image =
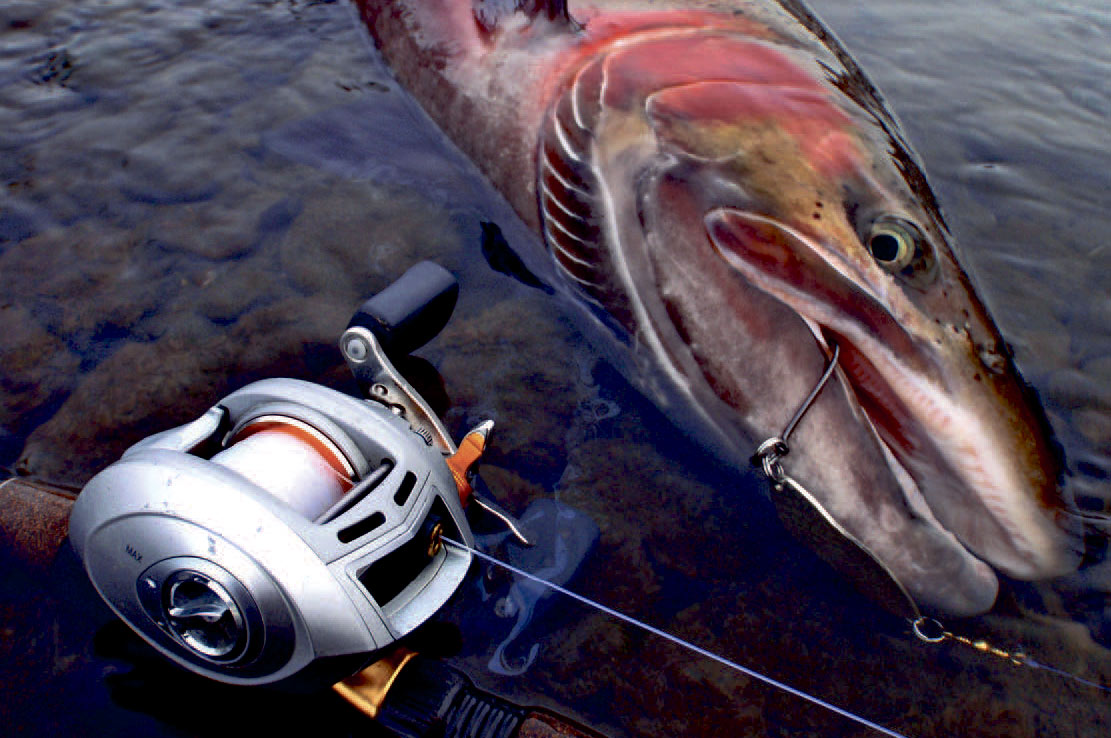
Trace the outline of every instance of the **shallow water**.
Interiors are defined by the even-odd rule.
[[[555,498],[598,527],[598,540],[569,581],[572,588],[909,735],[1102,736],[1111,717],[1107,694],[962,647],[919,645],[903,623],[875,609],[782,531],[754,475],[715,468],[581,340],[573,319],[544,292],[505,274],[505,256],[480,239],[483,222],[498,223],[510,246],[528,255],[531,236],[395,85],[343,2],[119,2],[85,5],[60,2],[6,3],[0,13],[0,468],[77,486],[141,436],[196,416],[222,395],[256,377],[297,376],[351,389],[334,342],[357,303],[420,258],[435,258],[461,277],[462,299],[450,327],[423,352],[445,378],[452,432],[491,416],[499,426],[484,478],[506,507],[523,513],[536,499]],[[1100,0],[1056,4],[870,2],[865,6],[817,0],[812,3],[883,89],[926,165],[971,271],[1027,378],[1041,395],[1068,462],[1069,489],[1089,512],[1111,511],[1111,136],[1111,15]],[[481,569],[442,616],[464,632],[454,660],[487,688],[526,704],[546,705],[617,735],[868,735],[863,729],[560,598],[538,598],[498,571]],[[0,717],[32,734],[78,732],[83,724],[160,733],[216,733],[251,724],[246,716],[217,728],[182,713],[174,695],[199,688],[213,704],[242,701],[242,694],[197,685],[130,652],[90,645],[94,625],[108,621],[71,558],[59,562],[45,586],[11,578],[3,591],[5,677],[15,688]],[[1059,583],[1011,587],[994,613],[953,627],[1090,679],[1111,680],[1111,575],[1094,528],[1089,566]],[[281,726],[292,708],[267,694],[246,699],[256,719]],[[349,724],[332,712],[319,731],[344,734]],[[512,544],[490,538],[487,543],[512,560]],[[61,708],[80,703],[84,718]]]

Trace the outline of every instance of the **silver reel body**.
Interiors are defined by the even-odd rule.
[[[112,609],[153,647],[187,669],[223,682],[242,684],[294,683],[330,684],[360,669],[374,656],[431,617],[454,593],[471,564],[471,553],[439,544],[440,533],[473,546],[473,539],[446,455],[455,449],[428,442],[427,424],[442,428],[436,418],[418,418],[425,406],[401,406],[361,399],[293,378],[255,382],[229,395],[195,421],[142,440],[86,484],[71,513],[70,537],[95,587]],[[370,372],[389,385],[392,393],[420,398],[390,365],[372,333],[353,326],[340,343],[349,347],[356,336],[373,350],[347,359],[357,374]]]
[[[431,521],[472,544],[456,486],[440,452],[424,443],[405,422],[382,406],[291,378],[260,381],[233,393],[195,422],[147,438],[91,480],[79,497],[71,517],[70,535],[95,587],[116,613],[157,649],[184,666],[221,681],[248,684],[277,682],[324,658],[368,654],[392,644],[435,613],[455,591],[470,565],[470,553],[440,546],[429,556]],[[279,411],[304,422],[325,419],[339,428],[364,461],[363,476],[373,484],[352,489],[343,497],[344,508],[321,520],[311,520],[232,468],[191,453],[229,426],[233,429],[261,413],[271,416]]]

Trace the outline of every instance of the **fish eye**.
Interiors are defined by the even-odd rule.
[[[867,248],[879,265],[889,272],[894,273],[902,271],[911,265],[919,251],[917,235],[908,224],[890,220],[879,220],[872,225],[867,241]]]

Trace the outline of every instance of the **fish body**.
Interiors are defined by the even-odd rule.
[[[689,411],[739,463],[746,463],[757,443],[779,433],[824,372],[836,345],[841,355],[833,378],[798,423],[783,465],[835,521],[886,567],[917,602],[936,612],[967,615],[989,610],[998,591],[997,571],[1018,579],[1052,578],[1076,565],[1057,489],[1059,466],[1037,405],[1017,374],[998,331],[954,255],[950,235],[925,178],[880,96],[832,35],[797,2],[730,3],[598,0],[569,7],[549,0],[358,0],[364,20],[400,81],[543,239],[569,290],[659,382],[643,384],[665,411]]]

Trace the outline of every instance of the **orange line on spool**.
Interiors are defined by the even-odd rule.
[[[261,432],[273,431],[283,433],[304,443],[314,450],[329,467],[333,470],[343,483],[345,492],[353,486],[355,473],[353,466],[339,448],[325,435],[313,427],[295,418],[276,415],[265,415],[250,421],[229,441],[228,447],[241,440]]]

